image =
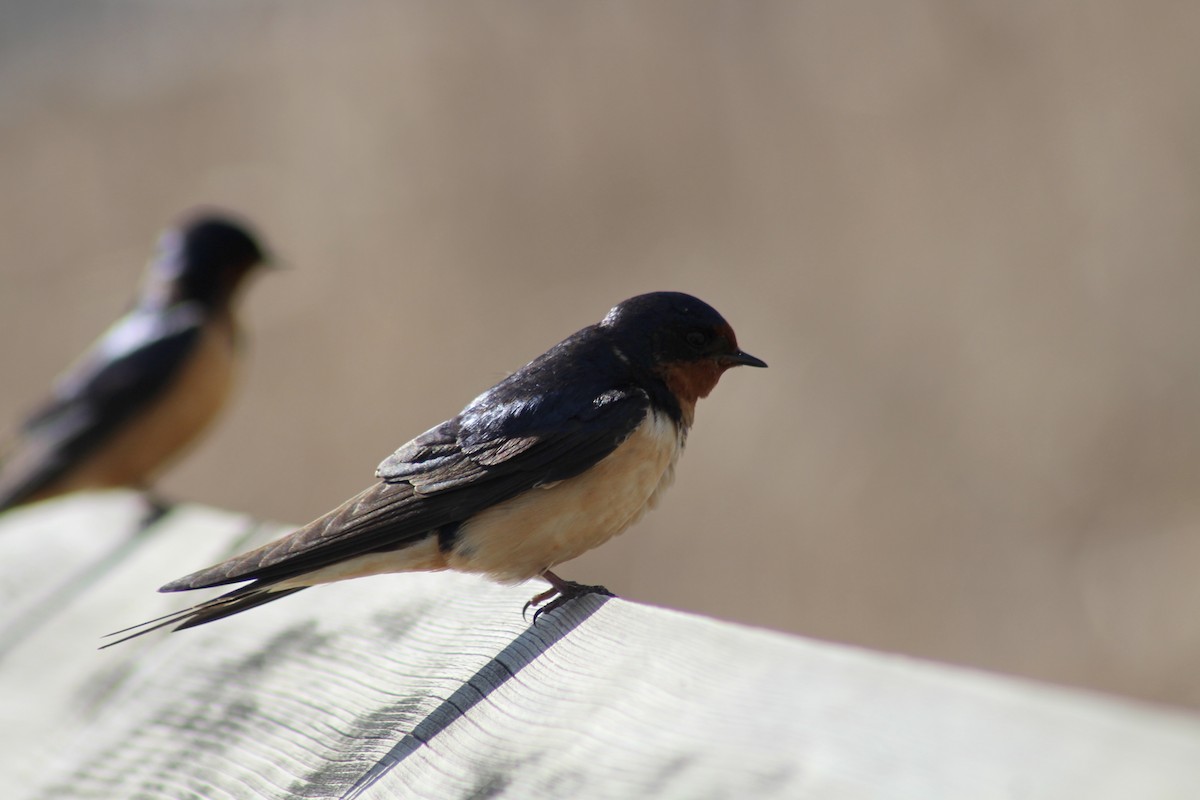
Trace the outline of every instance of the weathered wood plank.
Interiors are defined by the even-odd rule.
[[[311,590],[236,618],[184,633],[155,635],[103,652],[94,651],[96,633],[166,611],[181,600],[151,594],[158,582],[216,558],[244,526],[241,519],[197,510],[164,521],[164,527],[0,663],[0,703],[9,726],[30,726],[31,736],[6,735],[0,774],[19,777],[14,798],[552,797],[1125,798],[1191,798],[1200,784],[1200,721],[1191,716],[955,669],[759,631],[617,600],[585,599],[529,627],[519,613],[532,587],[502,587],[461,574],[385,576]],[[50,659],[67,663],[42,682],[33,667]],[[20,692],[35,696],[12,715],[9,705]]]
[[[105,564],[120,559],[125,548],[132,546],[137,534],[140,511],[127,493],[102,493],[97,495],[72,497],[51,505],[19,508],[0,516],[0,609],[0,659],[27,634],[44,622],[103,571]],[[79,536],[74,524],[66,523],[67,517],[94,530],[93,536]]]
[[[255,524],[246,518],[201,507],[181,505],[152,527],[139,530],[146,509],[137,493],[107,492],[69,497],[0,516],[0,582],[6,587],[0,626],[0,707],[4,722],[0,727],[0,775],[15,782],[29,781],[42,767],[42,750],[37,746],[93,702],[93,696],[105,683],[117,662],[97,659],[98,636],[140,616],[162,614],[180,605],[180,600],[155,594],[157,577],[177,570],[181,558],[218,558],[231,551]]]

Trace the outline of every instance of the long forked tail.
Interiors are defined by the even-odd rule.
[[[303,586],[278,590],[251,584],[237,589],[191,607],[106,634],[104,638],[118,636],[122,637],[103,645],[98,649],[105,649],[162,628],[177,624],[172,630],[177,631],[212,622],[287,596],[308,587]]]

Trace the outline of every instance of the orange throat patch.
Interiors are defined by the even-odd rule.
[[[703,359],[698,361],[674,362],[664,365],[660,373],[668,387],[679,401],[683,414],[683,420],[686,427],[690,427],[694,419],[695,406],[698,399],[706,397],[717,384],[726,367],[718,363],[713,359]]]

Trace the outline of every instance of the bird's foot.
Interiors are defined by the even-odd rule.
[[[541,576],[551,583],[551,588],[534,596],[524,606],[522,612],[523,620],[531,607],[535,608],[531,623],[535,625],[542,614],[555,610],[573,599],[590,594],[598,594],[610,597],[616,596],[602,585],[587,585],[561,579],[547,569]],[[541,605],[552,598],[555,598],[546,605]]]

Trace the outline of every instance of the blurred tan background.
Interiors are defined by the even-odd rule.
[[[236,402],[203,445],[162,483],[167,494],[302,523],[369,484],[378,460],[622,298],[653,289],[688,290],[718,307],[770,370],[732,372],[702,406],[676,484],[661,508],[620,539],[561,570],[575,580],[602,582],[626,598],[814,636],[1200,708],[1200,4],[1171,2],[850,2],[168,3],[79,1],[0,3],[0,423],[10,431],[63,367],[125,307],[157,232],[187,206],[214,202],[247,213],[292,267],[252,285],[244,308],[251,354]]]

